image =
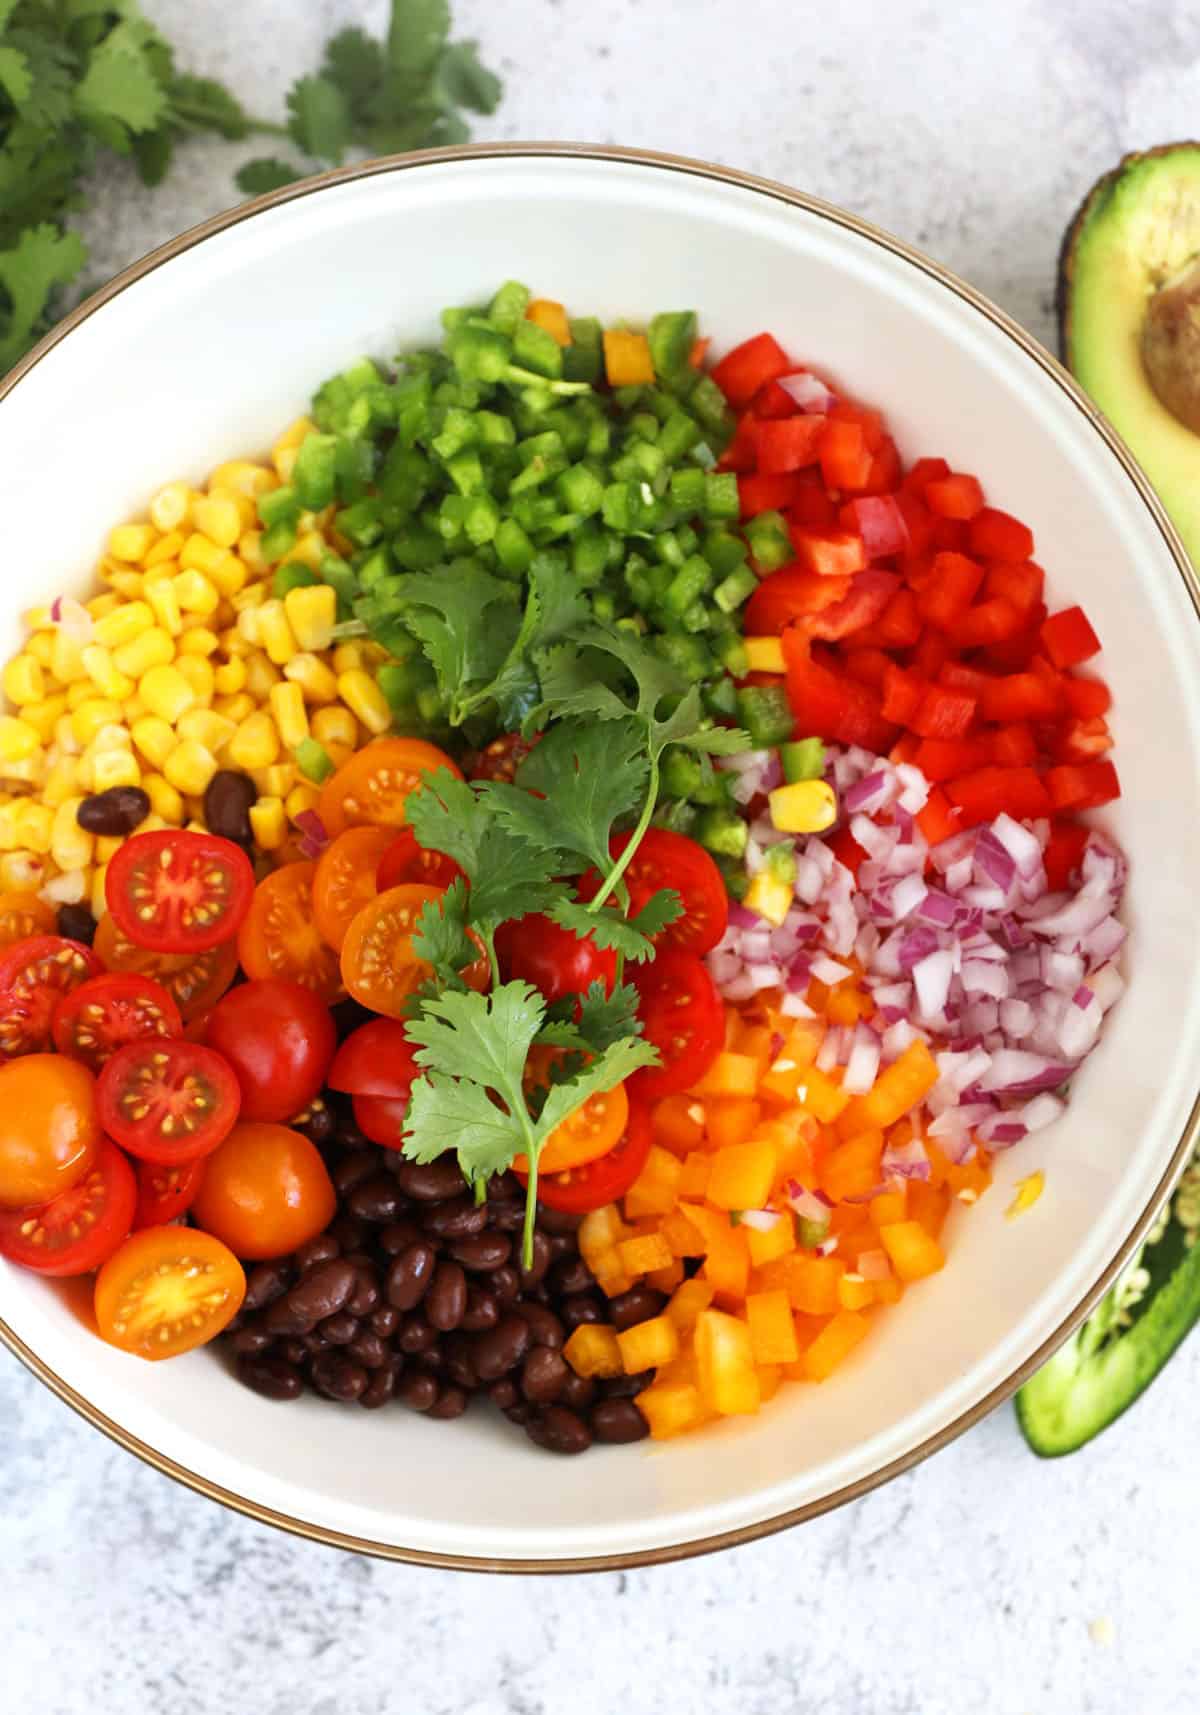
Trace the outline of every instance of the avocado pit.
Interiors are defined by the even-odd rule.
[[[1142,362],[1147,378],[1160,402],[1180,423],[1200,435],[1200,256],[1170,278],[1150,297],[1140,339]]]

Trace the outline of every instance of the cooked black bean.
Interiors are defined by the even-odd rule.
[[[432,1246],[424,1242],[416,1242],[393,1258],[388,1268],[385,1283],[385,1294],[390,1304],[403,1311],[411,1310],[423,1299],[433,1277],[436,1260],[436,1254]]]
[[[297,1366],[303,1364],[307,1355],[307,1349],[302,1339],[298,1337],[283,1338],[279,1348],[279,1354],[285,1362]]]
[[[538,1404],[551,1403],[559,1397],[568,1372],[568,1365],[558,1352],[543,1346],[536,1346],[526,1356],[522,1365],[520,1387],[527,1399]]]
[[[339,1247],[336,1240],[327,1233],[322,1233],[300,1246],[293,1255],[293,1262],[298,1273],[302,1275],[317,1264],[335,1257],[339,1256]]]
[[[476,1389],[480,1383],[474,1360],[474,1345],[468,1336],[455,1332],[441,1343],[440,1349],[444,1362],[444,1370],[449,1381],[469,1390]]]
[[[559,1315],[566,1328],[572,1331],[583,1324],[595,1324],[607,1322],[608,1314],[606,1304],[596,1293],[574,1294],[562,1300],[559,1307]]]
[[[644,1285],[639,1285],[610,1299],[608,1303],[608,1319],[619,1332],[659,1315],[667,1302],[666,1295]]]
[[[498,1201],[515,1200],[524,1201],[525,1190],[517,1176],[509,1169],[494,1176],[486,1183],[486,1193],[489,1203]]]
[[[353,1187],[346,1199],[346,1207],[350,1213],[371,1224],[382,1225],[394,1220],[406,1204],[392,1175],[377,1171]]]
[[[346,1351],[349,1356],[369,1370],[380,1368],[385,1364],[387,1357],[387,1347],[385,1342],[375,1331],[359,1329],[354,1338],[347,1344]]]
[[[524,1318],[513,1312],[505,1313],[495,1328],[476,1337],[474,1354],[475,1366],[480,1379],[485,1381],[497,1379],[511,1370],[522,1360],[531,1343],[530,1329]]]
[[[396,1381],[396,1374],[391,1368],[381,1367],[372,1371],[367,1387],[359,1398],[358,1404],[366,1409],[378,1409],[390,1401],[394,1392]]]
[[[343,1308],[354,1289],[357,1279],[354,1268],[343,1258],[332,1258],[315,1265],[293,1286],[279,1303],[286,1306],[297,1324],[307,1322],[307,1329],[301,1325],[283,1332],[304,1332]]]
[[[344,1202],[354,1187],[371,1177],[376,1171],[378,1162],[377,1153],[369,1147],[361,1150],[354,1150],[342,1155],[331,1174],[335,1188]]]
[[[554,1263],[547,1276],[547,1283],[553,1295],[564,1296],[584,1292],[594,1287],[596,1283],[592,1272],[582,1257],[577,1254],[562,1258]]]
[[[573,1235],[561,1234],[546,1235],[552,1264],[564,1257],[574,1257],[577,1253],[577,1242]]]
[[[517,1307],[517,1313],[522,1315],[528,1326],[535,1346],[558,1350],[564,1345],[565,1333],[561,1320],[546,1306],[525,1301]]]
[[[551,1404],[546,1407],[541,1416],[542,1439],[539,1443],[551,1451],[566,1455],[575,1455],[586,1451],[591,1444],[592,1438],[591,1432],[583,1418],[565,1406]]]
[[[503,1201],[489,1205],[489,1223],[492,1228],[505,1233],[517,1233],[523,1228],[525,1220],[525,1204],[523,1200]]]
[[[303,1391],[303,1381],[299,1368],[280,1357],[244,1355],[238,1358],[237,1371],[240,1380],[256,1392],[270,1399],[289,1400],[298,1397]]]
[[[506,1411],[520,1402],[520,1393],[516,1383],[507,1375],[491,1383],[487,1390],[489,1397],[499,1410]]]
[[[377,1269],[369,1259],[354,1258],[353,1263],[357,1279],[355,1288],[346,1306],[348,1312],[359,1319],[373,1312],[379,1305],[381,1293]]]
[[[427,1412],[430,1418],[441,1421],[447,1421],[460,1417],[467,1409],[469,1401],[469,1393],[461,1387],[448,1385],[440,1390],[437,1399]]]
[[[404,1354],[413,1356],[430,1352],[438,1343],[438,1334],[419,1312],[412,1312],[404,1318],[396,1337],[396,1343]]]
[[[360,1252],[369,1241],[370,1231],[367,1224],[343,1211],[334,1219],[327,1230],[337,1241],[343,1253],[348,1254]]]
[[[473,1283],[468,1285],[466,1306],[459,1326],[466,1332],[482,1332],[494,1327],[500,1317],[500,1302],[494,1293],[482,1286]]]
[[[511,1240],[504,1234],[493,1231],[485,1231],[452,1241],[447,1246],[448,1256],[472,1272],[484,1272],[496,1269],[508,1261],[512,1250]]]
[[[256,1356],[268,1350],[274,1343],[275,1337],[261,1324],[254,1323],[240,1327],[229,1339],[232,1351],[239,1356]]]
[[[488,1223],[487,1204],[479,1205],[469,1193],[428,1206],[421,1214],[421,1224],[426,1233],[439,1239],[457,1239],[481,1232]]]
[[[520,1278],[522,1287],[527,1291],[539,1285],[546,1274],[552,1260],[548,1240],[545,1234],[535,1231],[532,1243],[532,1253],[529,1266],[520,1265]]]
[[[223,768],[214,774],[205,791],[203,798],[204,820],[211,833],[245,845],[252,843],[252,829],[248,811],[257,803],[258,792],[250,776]]]
[[[467,1285],[465,1273],[457,1262],[444,1260],[437,1264],[425,1300],[425,1313],[432,1326],[442,1332],[448,1332],[459,1326],[466,1308],[467,1298]]]
[[[391,1340],[400,1325],[401,1314],[397,1308],[386,1303],[369,1314],[369,1322],[372,1330],[385,1340]]]
[[[651,1384],[654,1377],[653,1369],[631,1375],[622,1375],[606,1378],[600,1381],[599,1390],[605,1399],[625,1398],[633,1398]]]
[[[539,1226],[548,1234],[575,1234],[583,1221],[583,1215],[554,1209],[539,1203],[537,1217]]]
[[[489,1289],[494,1293],[501,1303],[513,1303],[520,1297],[520,1278],[516,1267],[511,1264],[505,1264],[490,1273],[488,1283]]]
[[[302,1336],[302,1341],[306,1353],[311,1356],[330,1350],[333,1343],[327,1339],[325,1335],[317,1330],[317,1328]]]
[[[313,1386],[328,1398],[347,1403],[359,1399],[366,1389],[369,1381],[367,1370],[340,1351],[334,1350],[318,1355],[312,1362],[310,1374]]]
[[[591,1413],[591,1427],[596,1440],[607,1443],[624,1444],[645,1438],[649,1433],[649,1425],[632,1399],[608,1398],[598,1403]]]
[[[57,932],[61,937],[91,946],[95,936],[97,925],[96,920],[89,909],[81,904],[67,904],[59,907],[56,919]]]
[[[334,1136],[336,1125],[334,1115],[326,1103],[318,1098],[300,1113],[287,1122],[291,1129],[299,1130],[313,1142],[319,1146],[327,1144]]]
[[[242,1307],[247,1310],[255,1310],[263,1308],[279,1298],[287,1288],[290,1278],[290,1266],[284,1261],[273,1260],[256,1263],[247,1273],[247,1285]]]
[[[117,786],[85,798],[78,805],[76,815],[77,824],[87,832],[104,837],[124,836],[132,833],[149,815],[151,806],[148,794],[141,787]]]
[[[330,1346],[347,1346],[359,1332],[359,1321],[346,1310],[341,1310],[321,1321],[315,1331],[320,1334]]]
[[[530,1403],[520,1399],[515,1405],[504,1409],[503,1414],[509,1421],[519,1425],[527,1425],[534,1417],[535,1407]]]
[[[401,1159],[395,1170],[396,1181],[405,1195],[421,1203],[439,1202],[456,1196],[463,1191],[463,1177],[455,1157],[444,1156],[431,1163],[423,1164]]]
[[[412,1244],[422,1241],[423,1236],[419,1226],[412,1218],[405,1217],[383,1227],[374,1239],[379,1248],[389,1255],[396,1255]]]
[[[438,1382],[433,1376],[423,1373],[404,1373],[395,1386],[395,1397],[403,1404],[415,1411],[427,1413],[437,1400],[439,1392]]]
[[[579,1413],[585,1412],[592,1404],[596,1396],[596,1386],[591,1378],[580,1376],[570,1369],[557,1402]]]

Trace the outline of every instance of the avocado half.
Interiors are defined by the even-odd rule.
[[[1194,562],[1200,566],[1200,142],[1186,141],[1127,156],[1092,188],[1064,236],[1058,275],[1059,336],[1063,360],[1129,445],[1171,516]]]

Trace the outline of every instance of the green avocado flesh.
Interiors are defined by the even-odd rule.
[[[1163,502],[1194,561],[1200,564],[1200,436],[1180,422],[1162,403],[1149,382],[1142,362],[1141,339],[1150,298],[1200,254],[1200,143],[1184,142],[1128,157],[1093,188],[1068,231],[1063,247],[1059,280],[1060,335],[1065,362],[1134,452]]]

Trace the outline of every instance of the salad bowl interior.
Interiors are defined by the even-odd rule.
[[[766,327],[795,355],[886,412],[905,458],[934,453],[980,475],[990,500],[1031,523],[1053,606],[1082,599],[1103,642],[1124,796],[1099,818],[1128,854],[1126,994],[1074,1088],[1066,1118],[997,1158],[997,1187],[977,1208],[953,1211],[945,1271],[912,1293],[827,1384],[786,1388],[758,1417],[729,1421],[679,1441],[595,1450],[585,1461],[547,1459],[483,1413],[443,1426],[405,1413],[334,1410],[310,1398],[281,1406],[234,1386],[216,1349],[152,1366],[85,1335],[80,1297],[0,1264],[0,1335],[65,1399],[131,1449],[213,1497],[328,1541],[441,1563],[524,1568],[636,1563],[737,1539],[822,1509],[900,1469],[994,1407],[1087,1309],[1135,1244],[1188,1150],[1200,1078],[1200,917],[1193,904],[1200,803],[1200,635],[1193,573],[1132,460],[1055,363],[989,305],[920,257],[842,213],[778,188],[690,162],[534,145],[416,157],[335,175],[216,221],[130,271],[9,380],[0,407],[0,468],[6,472],[7,571],[0,600],[0,644],[17,647],[22,609],[60,593],[84,595],[106,530],[165,481],[268,444],[325,376],[365,352],[385,358],[437,335],[441,307],[482,300],[511,276],[583,313],[642,322],[657,310],[694,307],[716,353]],[[1040,1167],[1047,1177],[1042,1200],[1018,1221],[1004,1218],[1017,1180]]]

